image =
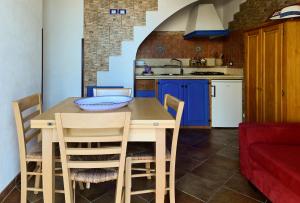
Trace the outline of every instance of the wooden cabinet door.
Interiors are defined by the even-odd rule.
[[[262,91],[263,97],[263,122],[282,122],[282,54],[283,32],[283,24],[267,27],[262,29],[262,59],[263,81],[263,87]]]
[[[135,97],[149,97],[151,98],[156,97],[156,84],[155,80],[142,80],[138,79],[136,80],[135,81]]]
[[[284,101],[283,106],[283,117],[285,122],[300,122],[300,21],[290,21],[285,23],[284,32],[284,57],[283,80],[283,97]]]
[[[209,80],[159,80],[159,99],[162,104],[164,103],[164,98],[165,94],[169,94],[180,99],[184,101],[185,103],[181,125],[186,126],[209,126],[210,122],[209,123],[210,118],[209,93]],[[169,112],[174,116],[177,115],[175,111],[169,108]]]
[[[245,73],[246,80],[245,83],[245,88],[246,92],[245,96],[246,104],[246,122],[262,122],[262,80],[261,57],[261,29],[245,33],[245,62],[246,60]]]
[[[171,80],[165,79],[167,80],[159,80],[158,85],[158,98],[162,105],[164,105],[164,99],[166,94],[169,94],[181,100],[185,99],[184,98],[184,81],[182,80]],[[169,109],[169,111],[175,118],[176,114],[176,113],[173,109]],[[184,123],[184,119],[182,119],[182,124]]]
[[[184,87],[184,99],[185,105],[183,115],[184,121],[184,125],[187,126],[209,126],[210,124],[210,109],[209,88],[209,81],[207,80],[185,80]]]
[[[162,103],[160,104],[164,104],[164,99],[166,94],[169,94],[173,96],[182,100],[183,100],[183,95],[184,81],[182,80],[171,80],[168,79],[164,80],[159,80],[159,89],[158,93],[159,101]]]

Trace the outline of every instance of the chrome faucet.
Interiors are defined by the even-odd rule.
[[[179,62],[180,66],[179,64],[180,70],[180,75],[183,75],[184,73],[183,66],[183,62],[181,60],[174,58],[173,57],[170,61],[170,62],[175,61]]]

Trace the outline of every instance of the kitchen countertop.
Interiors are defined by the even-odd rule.
[[[193,75],[188,74],[184,75],[154,75],[150,76],[138,75],[135,76],[136,79],[200,79],[217,80],[241,80],[244,78],[243,75]]]

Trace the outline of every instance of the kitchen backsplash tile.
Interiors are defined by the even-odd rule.
[[[189,58],[198,57],[210,58],[215,57],[215,55],[219,56],[223,51],[223,43],[224,39],[222,38],[213,39],[203,38],[195,40],[184,40],[183,38],[184,32],[178,32],[158,31],[154,31],[149,35],[139,48],[137,54],[137,58]]]
[[[242,32],[237,31],[233,32],[227,37],[222,37],[214,39],[204,38],[200,38],[196,40],[184,40],[183,38],[184,32],[177,32],[155,31],[149,35],[147,39],[142,43],[138,50],[137,55],[137,59],[140,60],[141,59],[146,61],[146,64],[154,66],[161,66],[170,63],[170,58],[177,58],[183,61],[183,66],[189,66],[189,60],[194,57],[198,58],[220,58],[222,53],[224,56],[223,65],[229,65],[231,61],[232,65],[233,64],[232,68],[243,68],[243,56],[244,58],[243,49],[243,36]]]

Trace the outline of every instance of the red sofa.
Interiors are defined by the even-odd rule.
[[[241,173],[264,194],[274,203],[300,203],[300,124],[240,124],[239,132],[240,154],[240,163]]]

